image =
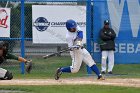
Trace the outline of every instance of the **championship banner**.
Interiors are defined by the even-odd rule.
[[[10,10],[11,12],[10,8],[0,8],[0,37],[10,37]]]
[[[65,44],[66,42],[66,34],[67,30],[65,26],[67,20],[72,19],[76,21],[77,23],[81,28],[81,29],[84,33],[84,40],[82,41],[86,42],[86,7],[84,6],[62,6],[57,5],[53,6],[49,5],[33,5],[32,8],[32,16],[33,24],[32,22],[33,34],[33,43],[51,44]]]

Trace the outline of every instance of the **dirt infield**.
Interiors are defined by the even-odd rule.
[[[120,79],[122,78],[114,79],[98,80],[91,78],[68,78],[66,79],[55,80],[53,79],[20,79],[6,80],[2,80],[0,81],[0,85],[77,85],[75,84],[79,85],[86,84],[103,85],[120,86],[135,87],[139,87],[140,89],[140,79]]]

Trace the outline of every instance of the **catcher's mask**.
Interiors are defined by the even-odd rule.
[[[2,41],[0,41],[0,49],[3,49],[4,45],[4,42]]]
[[[4,48],[8,49],[9,45],[9,43],[5,41],[0,41],[0,49]]]

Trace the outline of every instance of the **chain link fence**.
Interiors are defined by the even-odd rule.
[[[9,52],[14,53],[18,55],[20,55],[21,50],[20,49],[20,35],[21,37],[20,32],[20,28],[21,30],[20,25],[20,7],[18,6],[19,2],[19,0],[0,0],[0,9],[2,10],[2,8],[10,8],[11,10],[11,15],[7,17],[10,17],[10,38],[4,37],[0,37],[0,41],[7,41],[9,44]],[[1,64],[0,63],[0,67],[4,68],[5,69],[14,71],[16,73],[20,73],[20,63],[15,61],[16,60],[7,60]],[[2,30],[3,29],[2,24],[2,16],[1,16],[0,19],[1,20],[0,24],[1,26],[0,25],[0,30]],[[1,14],[2,15],[2,11],[1,13]]]
[[[61,50],[62,49],[67,47],[67,44],[33,44],[32,39],[33,34],[32,31],[32,5],[48,5],[55,6],[53,5],[68,6],[77,6],[77,9],[78,7],[79,11],[83,11],[79,6],[86,6],[86,0],[46,0],[25,0],[24,5],[24,10],[25,8],[24,15],[24,34],[25,54],[25,58],[34,60],[33,61],[33,73],[37,74],[46,73],[44,74],[50,73],[54,73],[54,71],[57,67],[62,65],[61,62],[67,61],[68,58],[70,61],[69,63],[63,63],[66,65],[71,65],[71,61],[69,54],[70,53],[64,53],[63,52],[62,57],[56,58],[58,57],[51,58],[47,60],[45,60],[41,57],[44,55],[56,52]],[[21,56],[21,16],[21,0],[0,0],[0,8],[9,8],[11,9],[10,22],[10,38],[0,37],[0,40],[3,41],[8,41],[9,43],[9,51],[14,54],[17,55]],[[1,64],[1,67],[12,71],[14,73],[20,73],[20,63],[14,60],[8,60],[8,61]],[[59,61],[56,63],[54,63],[51,61],[55,59]],[[49,60],[50,62],[50,63],[48,62]],[[84,13],[86,12],[82,12]]]
[[[124,2],[124,14],[123,12],[121,16],[117,10],[121,9],[118,7],[120,6],[116,6],[116,2],[122,3],[121,1],[105,0],[91,0],[92,3],[91,6],[87,6],[87,1],[91,1],[89,0],[23,0],[24,1],[24,48],[25,58],[34,60],[33,61],[33,74],[40,75],[50,75],[49,73],[54,73],[57,67],[71,65],[71,60],[69,54],[70,53],[63,53],[62,55],[58,55],[62,57],[55,57],[48,59],[45,60],[41,57],[44,55],[56,52],[61,50],[62,49],[67,47],[67,44],[39,44],[34,44],[33,41],[33,30],[32,26],[33,21],[32,16],[33,18],[32,11],[32,6],[34,5],[55,6],[76,6],[76,7],[81,13],[80,15],[88,13],[86,12],[91,12],[90,16],[87,17],[91,21],[88,25],[86,21],[86,23],[87,29],[91,30],[91,33],[88,33],[88,37],[87,37],[89,41],[86,43],[92,43],[91,45],[87,44],[87,47],[90,47],[89,50],[92,51],[92,54],[96,60],[100,62],[100,52],[94,50],[93,48],[95,48],[93,42],[95,43],[96,40],[98,36],[98,31],[100,27],[103,23],[102,22],[105,18],[109,18],[110,14],[108,9],[107,4],[113,5],[114,3],[114,8],[109,8],[111,12],[111,13],[115,13],[113,9],[116,9],[116,13],[120,16],[116,16],[119,18],[123,15],[122,21],[126,24],[128,23],[129,19],[129,15],[127,12],[127,3],[129,3],[129,6],[134,7],[133,3],[137,5],[136,1],[134,2],[127,1],[127,0],[122,2]],[[9,51],[14,54],[21,56],[22,54],[22,47],[23,43],[21,43],[22,39],[22,32],[21,11],[21,0],[0,0],[0,8],[9,8],[11,9],[10,20],[10,38],[0,37],[0,41],[5,41],[9,42]],[[9,60],[0,65],[2,66],[0,67],[11,70],[15,73],[20,73],[20,66],[21,66],[19,62],[13,60]],[[113,25],[117,23],[115,19],[110,20],[115,23],[114,24],[111,23],[115,31],[116,29],[118,34],[119,33],[119,29],[118,25]],[[129,24],[127,25],[122,27],[123,32],[126,32],[125,37],[126,37],[128,33],[127,32],[125,27],[130,27]],[[88,11],[84,10],[79,6],[84,6],[87,8],[91,8],[92,11]],[[58,35],[51,30],[50,31],[51,35],[57,36],[61,36],[62,35]],[[123,40],[127,43],[127,38]],[[123,53],[118,53],[118,55],[122,54],[125,57]],[[123,38],[124,36],[120,37],[116,39]],[[136,41],[136,44],[133,44],[132,47],[138,43]],[[134,40],[131,40],[133,41],[129,43],[134,43]],[[82,71],[85,71],[85,68],[83,68]],[[133,13],[133,10],[129,12]],[[139,14],[135,14],[136,17]],[[2,27],[0,25],[0,31]],[[137,41],[137,38],[132,38],[132,39],[136,39]],[[97,56],[93,55],[96,54],[97,52]],[[131,38],[128,35],[129,39]],[[135,23],[136,25],[137,26],[137,23]],[[136,28],[138,28],[137,27],[133,26]],[[95,24],[93,22],[94,20]],[[123,6],[122,9],[123,11]],[[1,18],[0,21],[2,20]],[[129,29],[131,28],[126,28]],[[46,37],[49,38],[51,37]],[[131,50],[131,45],[130,48]]]

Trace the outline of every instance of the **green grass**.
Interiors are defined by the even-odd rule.
[[[7,90],[16,91],[14,90],[18,91],[16,90],[20,91],[23,91],[27,93],[139,93],[140,89],[140,88],[136,88],[124,87],[106,86],[94,85],[52,85],[48,86],[0,86],[0,90]]]
[[[20,66],[18,62],[14,62],[14,64],[8,65],[10,64],[6,65],[3,65],[3,68],[7,69],[12,72],[13,72],[14,76],[14,78],[28,78],[28,79],[32,78],[36,79],[37,78],[43,78],[41,79],[50,78],[54,78],[54,76],[55,72],[58,67],[69,66],[71,65],[71,58],[66,56],[67,57],[53,57],[48,59],[36,58],[32,59],[33,61],[33,69],[31,73],[29,74],[20,74]],[[124,78],[140,78],[140,64],[115,64],[113,71],[114,74],[122,74],[120,75],[112,76],[108,76],[106,77],[113,78],[117,77]],[[83,63],[82,66],[79,72],[74,74],[66,73],[62,75],[62,78],[75,77],[82,77],[87,76],[86,67],[85,63],[84,65]],[[101,67],[99,63],[97,63],[98,68],[100,69]],[[95,75],[95,73],[91,73],[94,75]]]
[[[12,72],[14,72],[15,79],[16,78],[44,78],[42,79],[47,78],[54,78],[54,76],[55,72],[58,67],[69,66],[71,65],[71,58],[69,57],[52,57],[54,58],[44,59],[40,59],[42,58],[37,59],[33,59],[33,69],[31,74],[19,74],[19,70],[15,70],[17,71],[13,70]],[[83,76],[83,72],[84,73],[86,74],[85,65],[82,65],[82,67],[80,71],[78,72],[80,73],[72,74],[68,73],[70,74],[65,74],[62,76],[67,77],[76,77]]]
[[[40,86],[0,86],[0,93],[2,89],[3,90],[17,91],[21,92],[19,91],[23,91],[26,93],[138,93],[140,92],[140,88],[121,87],[109,86],[91,85],[49,85],[47,86],[44,85]],[[33,60],[33,68],[32,73],[28,74],[20,74],[20,66],[18,62],[15,62],[10,65],[8,64],[9,65],[4,64],[2,67],[11,71],[12,72],[13,72],[15,80],[16,79],[41,79],[54,78],[54,74],[56,70],[58,67],[69,66],[71,65],[71,58],[69,57],[55,57],[47,59],[35,58]],[[114,74],[123,74],[121,75],[111,76],[107,76],[107,78],[140,78],[140,64],[119,64],[118,66],[116,63],[113,70]],[[86,67],[85,63],[84,65],[83,63],[82,66],[79,72],[75,74],[62,74],[62,76],[61,78],[82,77],[83,77],[87,76]],[[101,64],[97,63],[98,68],[100,69],[100,65]],[[94,72],[93,75],[95,76]]]

